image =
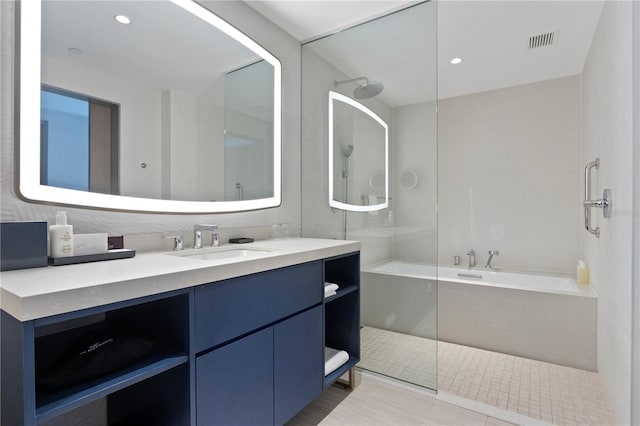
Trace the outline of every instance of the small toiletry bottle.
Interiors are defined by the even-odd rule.
[[[73,256],[73,226],[67,224],[66,211],[58,211],[56,215],[56,224],[49,227],[50,245],[50,256],[54,257],[66,257]]]
[[[585,262],[582,260],[578,260],[577,264],[576,275],[576,280],[578,284],[584,285],[588,285],[589,283],[589,271],[587,267]]]

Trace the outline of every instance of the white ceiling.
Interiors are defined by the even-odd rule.
[[[590,0],[557,1],[533,0],[528,1],[440,0],[437,6],[438,98],[445,98],[507,87],[581,73],[602,10],[603,2]],[[304,41],[334,32],[385,14],[417,2],[399,1],[354,1],[348,0],[312,1],[264,0],[246,2],[252,7],[299,40]],[[402,81],[403,67],[397,66],[397,62],[389,61],[385,70],[379,70],[378,74],[387,76],[385,95],[393,97],[388,84],[391,80]],[[555,39],[552,45],[529,50],[529,36],[555,31]],[[371,69],[351,69],[346,72],[367,75]],[[450,59],[457,56],[463,58],[463,63],[456,66],[450,64]],[[354,48],[345,47],[345,52],[351,52]]]
[[[513,86],[581,73],[601,14],[603,2],[597,1],[443,1],[438,6],[438,39],[439,97],[443,98]],[[554,44],[529,50],[529,36],[555,31]],[[463,57],[463,63],[455,66],[449,62],[454,57]]]
[[[411,4],[419,3],[419,1],[392,0],[256,0],[246,0],[245,2],[271,21],[282,28],[297,39],[304,42],[363,22],[401,8]]]

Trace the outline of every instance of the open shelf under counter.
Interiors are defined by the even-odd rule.
[[[360,361],[360,256],[359,251],[329,258],[324,260],[324,283],[336,283],[339,287],[335,295],[324,298],[324,346],[346,351],[349,356],[348,360],[334,371],[324,377],[324,390],[346,373]]]
[[[36,417],[39,423],[46,420],[108,395],[186,363],[189,357],[186,353],[171,353],[163,352],[150,355],[143,360],[127,368],[87,382],[60,391],[49,393],[36,393]]]
[[[349,285],[344,287],[340,287],[335,294],[324,298],[324,303],[328,303],[334,300],[346,295],[355,291],[358,291],[359,289],[357,285]]]
[[[353,367],[358,363],[361,358],[350,355],[349,360],[334,371],[324,377],[324,390],[330,386],[343,375],[347,373]]]

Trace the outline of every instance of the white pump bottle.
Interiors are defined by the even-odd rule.
[[[50,255],[53,257],[66,257],[73,256],[73,226],[67,224],[66,211],[58,211],[56,215],[56,224],[49,227],[50,247]]]

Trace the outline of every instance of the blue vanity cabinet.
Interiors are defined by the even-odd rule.
[[[0,422],[1,426],[57,424],[151,424],[155,426],[282,425],[288,421],[359,360],[359,252],[328,258],[183,289],[22,322],[3,311],[1,321],[1,357]],[[125,366],[54,388],[43,385],[43,373],[69,371],[58,362],[67,359],[70,350],[89,335],[92,344],[96,332],[102,342],[105,329],[116,340],[130,337],[153,342],[152,349]],[[324,345],[348,351],[350,360],[332,375],[324,376]],[[341,284],[338,294],[324,299],[323,283],[328,280]],[[110,354],[109,361],[119,356]]]
[[[197,425],[282,425],[323,391],[322,312],[323,284],[323,261],[315,261],[197,287],[195,292],[196,392]]]

